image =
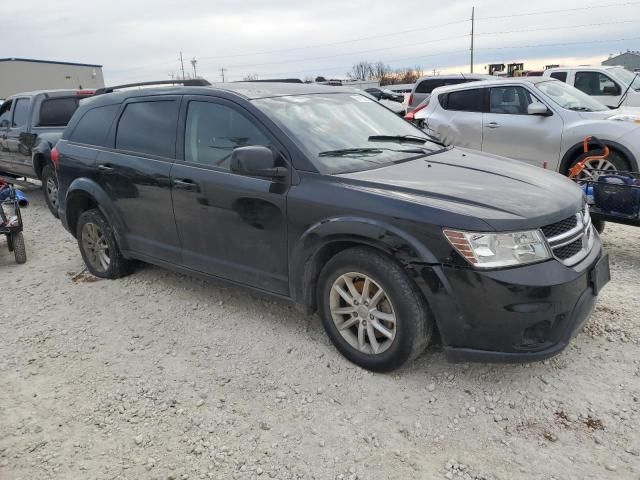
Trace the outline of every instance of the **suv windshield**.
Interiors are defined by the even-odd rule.
[[[538,89],[553,101],[561,107],[569,110],[589,112],[602,111],[608,110],[608,108],[602,104],[581,91],[558,80],[552,80],[534,84]]]
[[[254,104],[267,114],[294,139],[301,150],[308,154],[320,171],[330,173],[341,173],[375,168],[415,158],[439,150],[440,146],[431,142],[423,132],[369,98],[359,94],[337,93],[274,97],[255,100]]]
[[[617,79],[621,81],[624,85],[623,92],[633,80],[632,88],[637,91],[640,90],[640,75],[631,72],[622,67],[608,69],[608,73],[610,73]]]

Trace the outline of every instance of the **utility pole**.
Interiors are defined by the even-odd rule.
[[[225,81],[225,73],[227,70],[226,68],[222,67],[221,66],[220,71],[221,75],[223,84]]]
[[[197,60],[194,56],[194,58],[192,58],[190,62],[193,68],[194,78],[195,80],[197,77],[197,70],[196,68]]]
[[[475,15],[475,7],[472,7],[471,24],[471,38],[470,59],[470,73],[473,73],[474,67],[474,37]]]
[[[179,58],[181,66],[182,76],[182,80],[186,79],[185,78],[184,64],[183,59],[183,55],[181,50]]]

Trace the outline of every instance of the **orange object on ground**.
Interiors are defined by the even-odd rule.
[[[589,136],[584,139],[583,144],[583,151],[585,154],[589,152],[589,141],[594,140],[602,145],[603,149],[601,154],[588,156],[583,159],[575,164],[574,166],[569,169],[569,178],[576,178],[584,169],[587,163],[591,161],[598,160],[603,160],[607,158],[610,152],[608,147],[600,142],[596,137]]]

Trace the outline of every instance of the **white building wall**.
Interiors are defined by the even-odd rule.
[[[0,99],[6,98],[17,93],[38,90],[61,89],[94,89],[104,87],[104,80],[101,66],[82,65],[58,63],[50,63],[19,60],[0,61]]]

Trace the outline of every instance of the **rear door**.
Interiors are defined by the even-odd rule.
[[[187,268],[280,294],[288,293],[286,218],[286,196],[289,183],[239,175],[230,171],[230,159],[234,149],[241,146],[258,145],[268,146],[281,155],[284,164],[284,149],[258,120],[242,107],[227,100],[211,97],[185,97],[181,115],[184,135],[182,160],[176,161],[171,172],[174,211],[181,241],[183,263]]]
[[[180,248],[171,199],[170,171],[175,158],[175,148],[181,96],[154,96],[150,97],[135,97],[124,102],[112,130],[109,143],[112,148],[99,151],[96,161],[97,181],[110,198],[122,223],[123,234],[126,238],[130,250],[142,256],[177,264],[180,260]]]
[[[483,138],[482,151],[520,160],[542,167],[546,161],[549,167],[554,167],[558,164],[563,128],[563,122],[560,116],[554,113],[550,116],[528,115],[528,106],[534,102],[541,102],[527,89],[522,86],[511,86],[489,87],[489,104],[487,113],[483,113]]]
[[[0,107],[0,173],[8,173],[10,164],[9,161],[7,139],[7,135],[11,125],[11,117],[12,113],[13,99],[4,102]]]
[[[427,127],[440,139],[448,145],[453,145],[478,150],[482,149],[482,138],[483,132],[482,123],[485,91],[479,88],[474,89],[467,89],[438,94],[438,101],[441,107],[432,114],[427,121]]]

